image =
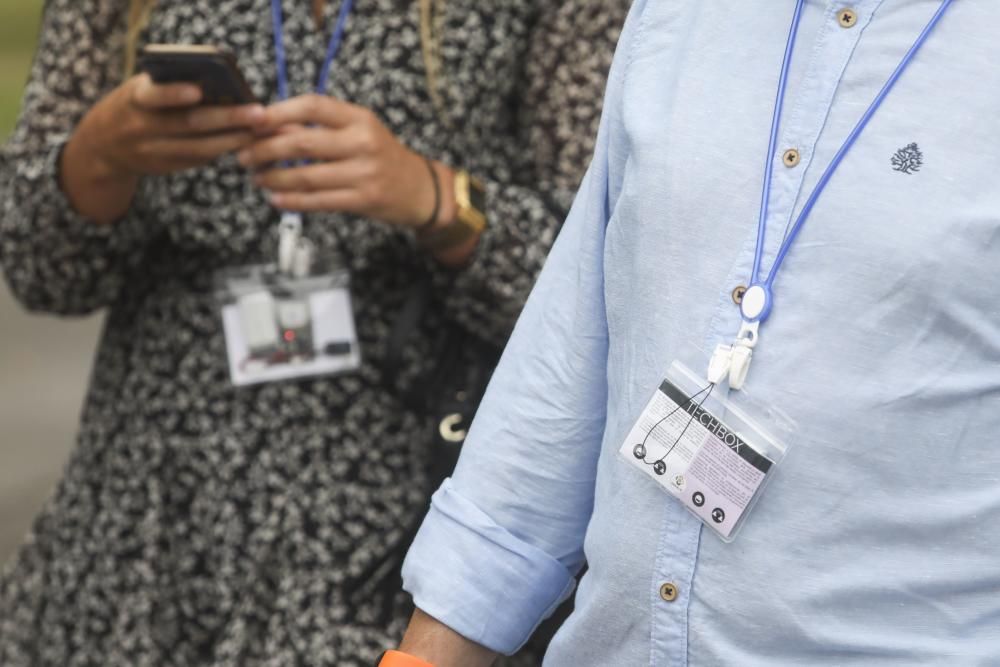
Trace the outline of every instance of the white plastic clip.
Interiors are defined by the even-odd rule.
[[[718,344],[711,358],[709,365],[707,378],[709,383],[716,385],[723,381],[727,377],[730,372],[732,362],[733,350],[733,345]]]
[[[758,339],[759,321],[750,322],[744,321],[732,347],[732,359],[729,371],[729,387],[734,390],[740,390],[746,382],[752,357],[753,349],[757,343]]]
[[[315,253],[315,246],[308,238],[300,238],[294,252],[289,274],[296,279],[301,279],[309,277],[312,272],[312,266]]]
[[[283,213],[279,227],[278,267],[280,271],[287,274],[292,272],[301,237],[303,224],[301,215],[294,213]]]
[[[732,345],[718,344],[709,362],[707,378],[711,384],[719,384],[728,377],[730,389],[740,390],[746,381],[752,356],[752,352],[758,340],[759,321],[749,322],[744,320],[735,341]]]

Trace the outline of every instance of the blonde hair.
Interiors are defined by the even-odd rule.
[[[125,37],[125,77],[131,76],[135,71],[137,55],[137,46],[141,33],[148,23],[151,12],[156,0],[130,0],[127,21],[127,25]]]
[[[440,113],[444,108],[440,92],[441,78],[440,38],[443,13],[441,9],[445,0],[420,0],[420,28],[422,53],[426,74],[428,90],[435,108]],[[147,25],[156,0],[130,0],[126,34],[125,75],[130,76],[135,70],[137,54],[137,46],[142,32]],[[314,1],[314,11],[320,13],[326,0]]]

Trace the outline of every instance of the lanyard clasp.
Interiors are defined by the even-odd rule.
[[[302,235],[303,223],[302,216],[297,213],[290,213],[286,212],[282,216],[279,229],[278,267],[281,273],[302,279],[310,274],[314,253],[314,246]]]
[[[759,339],[759,333],[760,320],[751,322],[744,319],[733,345],[718,344],[709,363],[707,378],[711,384],[718,384],[727,378],[731,389],[739,390],[743,387],[748,374],[753,351]]]

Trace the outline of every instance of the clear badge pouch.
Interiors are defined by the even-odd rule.
[[[744,391],[740,407],[734,404],[726,387],[709,384],[703,373],[696,373],[680,361],[675,361],[623,442],[619,454],[624,460],[650,477],[727,543],[733,541],[785,455],[788,447],[777,434],[787,438],[794,425],[779,411],[755,404]]]
[[[217,281],[231,379],[234,385],[239,386],[349,372],[360,368],[361,359],[354,319],[348,271],[336,268],[302,277],[295,277],[279,271],[275,265],[256,265],[221,272]]]

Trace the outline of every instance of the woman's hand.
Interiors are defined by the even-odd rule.
[[[100,222],[111,222],[127,210],[141,175],[170,173],[208,164],[224,154],[236,151],[250,144],[254,138],[254,132],[266,119],[264,109],[259,105],[212,107],[197,106],[202,96],[199,87],[189,84],[157,85],[144,73],[129,79],[98,102],[82,119],[63,153],[61,172],[63,185],[73,205],[79,212]]]
[[[303,211],[344,211],[403,226],[417,227],[427,222],[434,208],[434,185],[425,160],[402,144],[368,109],[320,95],[306,95],[273,105],[266,110],[266,130],[275,134],[259,140],[239,153],[239,161],[245,166],[259,170],[254,182],[270,192],[273,205],[281,209]],[[444,164],[433,163],[442,190],[438,220],[445,223],[453,218],[452,173]],[[282,163],[293,164],[305,161],[310,164],[283,168]]]

